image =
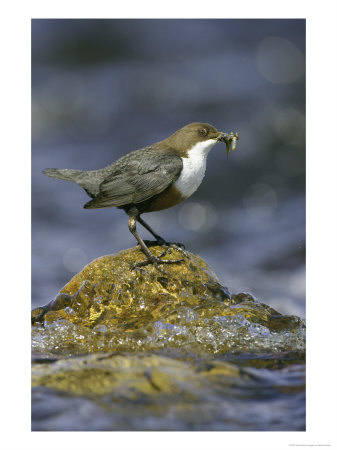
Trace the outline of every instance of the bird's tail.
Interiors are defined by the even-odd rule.
[[[62,169],[48,168],[41,172],[50,177],[56,178],[64,180],[72,181],[76,183],[78,180],[79,174],[80,176],[83,172],[82,170],[66,169]]]

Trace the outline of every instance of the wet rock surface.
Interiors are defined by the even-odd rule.
[[[246,293],[232,294],[219,284],[215,275],[205,262],[190,252],[182,263],[162,266],[169,274],[162,273],[150,265],[134,270],[129,269],[131,264],[144,259],[142,252],[135,248],[95,260],[73,277],[52,302],[32,311],[32,342],[33,356],[32,375],[33,393],[32,402],[32,430],[301,430],[305,429],[305,374],[304,370],[305,322],[296,316],[284,316]],[[179,259],[182,255],[174,249],[165,258]],[[164,250],[159,247],[151,247],[151,251],[157,256]]]

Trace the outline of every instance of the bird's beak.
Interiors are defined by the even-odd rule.
[[[218,137],[218,141],[226,142],[225,141],[226,137],[229,136],[227,133],[221,132],[220,133]]]
[[[226,148],[227,154],[228,156],[231,150],[234,151],[236,148],[236,142],[239,138],[237,131],[235,134],[231,132],[231,133],[228,134],[228,133],[221,132],[218,138],[218,141],[225,142],[226,144]]]

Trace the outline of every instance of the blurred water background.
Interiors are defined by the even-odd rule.
[[[37,20],[32,21],[32,307],[49,302],[70,278],[92,259],[133,246],[135,242],[127,226],[127,216],[119,209],[85,210],[81,207],[88,199],[86,193],[75,184],[47,178],[40,172],[47,167],[86,169],[102,168],[128,152],[166,138],[180,127],[195,121],[209,122],[223,132],[239,131],[238,149],[227,158],[224,145],[218,144],[208,156],[206,176],[198,191],[187,201],[169,210],[145,215],[145,220],[167,240],[184,243],[189,251],[199,254],[214,270],[220,281],[233,292],[247,291],[284,314],[305,315],[305,20],[270,20],[137,20]],[[139,225],[139,231],[144,238],[151,237]]]

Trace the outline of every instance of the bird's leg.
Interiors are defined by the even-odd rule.
[[[159,267],[159,264],[169,264],[180,263],[183,259],[169,260],[159,259],[166,254],[166,250],[158,257],[154,256],[150,251],[141,238],[137,232],[136,227],[136,216],[130,216],[128,222],[129,229],[138,242],[143,252],[147,258],[147,260],[132,264],[132,269],[150,264],[153,264],[157,269],[166,274],[166,273],[163,269]]]
[[[137,219],[138,222],[152,234],[160,246],[161,245],[167,244],[167,241],[157,234],[140,216],[138,216]]]
[[[165,247],[169,250],[171,248],[173,248],[180,252],[187,258],[189,258],[188,254],[185,250],[185,246],[183,244],[177,243],[172,243],[168,242],[157,234],[139,215],[137,218],[138,222],[152,234],[156,240],[158,244],[159,245]]]

